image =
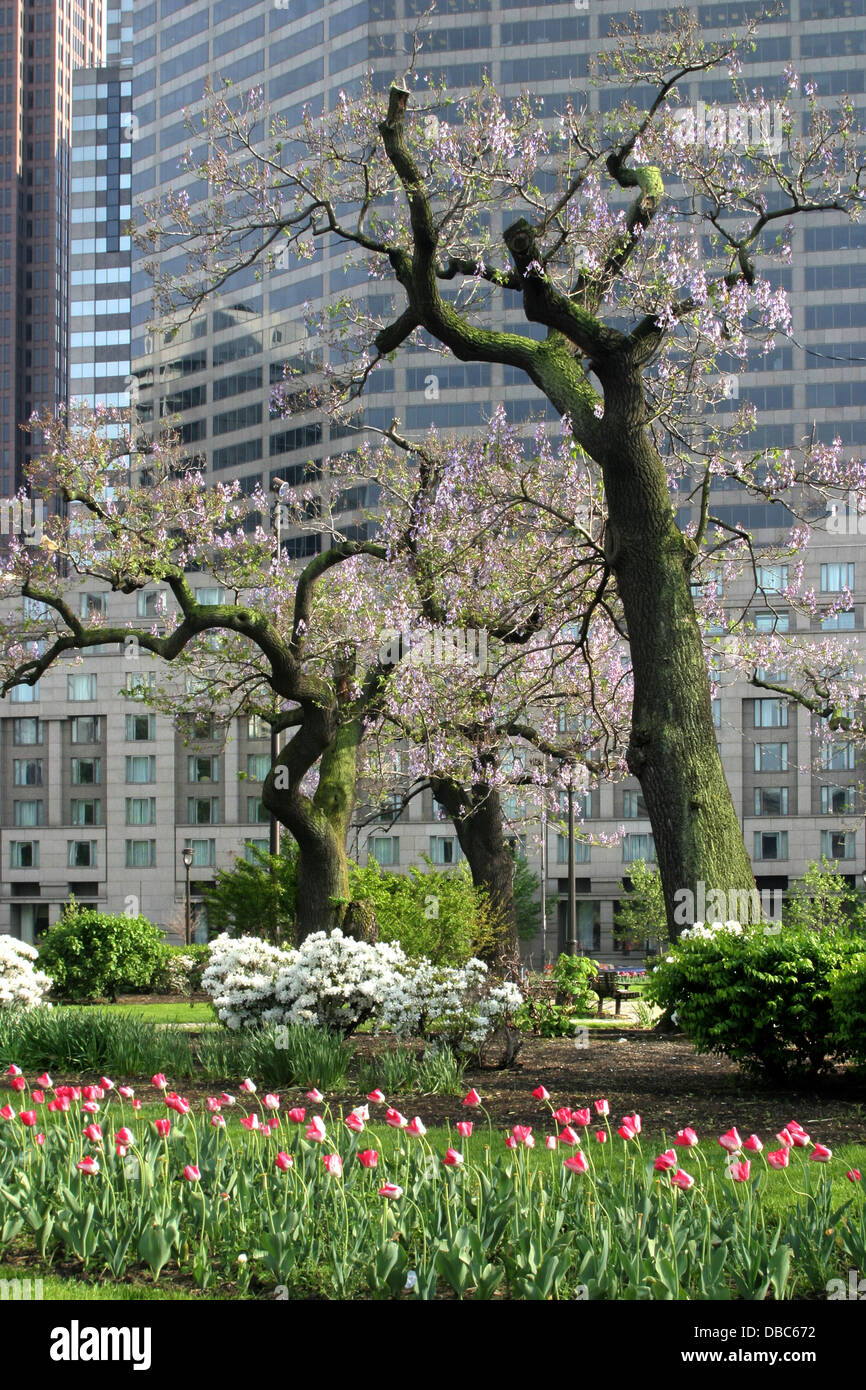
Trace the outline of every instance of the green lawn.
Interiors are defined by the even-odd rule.
[[[144,1301],[235,1300],[246,1296],[235,1290],[224,1293],[209,1291],[203,1293],[191,1287],[172,1286],[168,1283],[136,1282],[88,1281],[56,1275],[40,1270],[38,1266],[0,1265],[0,1281],[21,1281],[21,1293],[35,1302],[37,1294],[44,1301]],[[5,1301],[17,1301],[13,1291],[9,1290]]]
[[[98,1005],[101,1011],[143,1018],[153,1023],[190,1024],[205,1026],[218,1024],[210,1002],[197,1002],[179,1001],[168,1003],[131,1003]],[[83,1011],[96,1006],[80,1005],[75,1007]]]

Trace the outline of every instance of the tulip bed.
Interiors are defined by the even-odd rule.
[[[46,1073],[31,1088],[13,1066],[11,1102],[0,1108],[0,1258],[30,1256],[45,1270],[57,1261],[72,1262],[85,1278],[172,1280],[252,1296],[355,1298],[666,1299],[793,1298],[825,1291],[829,1279],[866,1266],[866,1218],[859,1170],[848,1168],[792,1121],[768,1144],[733,1130],[709,1141],[684,1128],[662,1153],[642,1147],[639,1115],[612,1124],[606,1100],[579,1109],[556,1105],[543,1086],[533,1094],[551,1109],[550,1134],[537,1136],[525,1124],[497,1134],[476,1091],[469,1091],[453,1131],[428,1135],[422,1120],[399,1115],[378,1089],[351,1110],[334,1112],[314,1088],[305,1106],[284,1110],[278,1094],[259,1095],[253,1081],[208,1100],[199,1114],[157,1074],[143,1101],[128,1085],[56,1086]]]

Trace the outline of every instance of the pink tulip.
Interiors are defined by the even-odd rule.
[[[603,1144],[607,1142],[608,1136],[607,1131],[603,1130],[597,1130],[595,1133],[595,1138],[597,1142]]]
[[[235,1105],[236,1101],[234,1097],[227,1093],[223,1093],[220,1097],[221,1104],[224,1106],[231,1107]]]
[[[375,1103],[384,1103],[386,1098],[380,1089],[377,1088],[367,1095],[367,1099]]]
[[[532,1150],[535,1146],[535,1138],[533,1135],[529,1135],[524,1142],[525,1147]]]
[[[472,1087],[463,1100],[464,1106],[475,1106],[481,1104],[481,1098],[476,1089]]]
[[[104,1076],[100,1080],[100,1085],[107,1091],[114,1089],[114,1082],[110,1079]]]
[[[128,1150],[127,1146],[121,1145],[123,1144],[116,1143],[115,1147],[116,1149],[116,1155],[119,1157],[126,1157]]]
[[[362,1132],[365,1128],[363,1120],[353,1112],[345,1119],[345,1124],[351,1130],[358,1133]]]
[[[209,1112],[214,1113],[221,1110],[221,1101],[216,1097],[212,1096],[206,1098],[206,1105]]]
[[[133,1110],[140,1110],[142,1107],[142,1101],[139,1099],[132,1099],[132,1106]]]
[[[791,1131],[793,1140],[794,1147],[807,1147],[811,1141],[809,1135],[804,1131],[799,1130],[795,1131]]]
[[[326,1130],[324,1122],[320,1117],[317,1116],[312,1119],[305,1132],[305,1135],[308,1140],[319,1143],[324,1141],[326,1137]]]
[[[785,1126],[792,1134],[796,1132],[803,1132],[803,1127],[796,1121],[791,1121]]]
[[[815,1144],[810,1155],[810,1161],[829,1162],[832,1157],[832,1151],[828,1148],[820,1144]]]
[[[19,1113],[19,1118],[24,1125],[28,1127],[32,1127],[37,1123],[38,1119],[36,1112],[31,1110],[27,1110]]]
[[[224,1117],[221,1113],[214,1113],[211,1118],[211,1126],[216,1127],[225,1128],[226,1124],[226,1121]]]
[[[407,1126],[408,1122],[404,1116],[400,1112],[390,1107],[386,1112],[385,1118],[388,1125],[397,1128],[403,1128]]]
[[[636,1132],[632,1125],[624,1121],[617,1131],[620,1136],[626,1141],[636,1138]]]
[[[101,1101],[104,1097],[104,1088],[100,1085],[89,1085],[81,1087],[81,1093],[85,1101]]]
[[[422,1137],[426,1132],[426,1127],[417,1115],[406,1127],[406,1133],[418,1137]]]
[[[398,1185],[391,1183],[385,1183],[378,1191],[378,1196],[390,1199],[399,1199],[403,1194],[403,1188]]]
[[[732,1127],[727,1133],[719,1137],[718,1143],[729,1152],[735,1152],[741,1149],[742,1145],[742,1140],[736,1128]]]
[[[253,1094],[256,1093],[257,1088],[255,1083],[250,1078],[246,1078],[243,1082],[240,1083],[239,1089],[249,1094]]]
[[[571,1145],[580,1145],[580,1137],[571,1126],[566,1126],[558,1135],[559,1142]]]
[[[541,1101],[548,1101],[551,1095],[543,1085],[540,1085],[532,1091],[532,1096]]]
[[[99,1113],[99,1106],[98,1102],[92,1101],[86,1101],[82,1103],[82,1110],[84,1113],[94,1115]]]
[[[26,1080],[22,1077],[15,1077],[10,1081],[10,1086],[12,1090],[19,1093],[25,1090],[27,1085]]]
[[[187,1181],[192,1182],[196,1182],[200,1180],[201,1175],[198,1166],[190,1164],[184,1167],[183,1174]]]
[[[473,1130],[473,1122],[469,1121],[460,1121],[456,1123],[455,1127],[459,1135],[464,1138],[470,1138]]]
[[[49,1101],[46,1108],[49,1113],[54,1113],[60,1111],[60,1104],[55,1100],[51,1100],[53,1101]]]
[[[299,1107],[295,1107],[287,1112],[289,1119],[293,1122],[299,1124],[304,1123],[306,1112],[305,1108]]]
[[[776,1136],[779,1141],[787,1148],[793,1147],[794,1141],[794,1136],[785,1126]]]
[[[22,1076],[22,1071],[15,1063],[11,1063],[7,1069],[7,1075],[12,1076]]]
[[[357,1157],[362,1166],[369,1169],[377,1168],[378,1162],[378,1151],[367,1149],[358,1153]]]
[[[517,1149],[517,1141],[510,1135],[506,1135],[504,1139],[507,1148],[512,1149]]]
[[[446,1166],[458,1166],[462,1165],[464,1161],[463,1156],[460,1152],[453,1148],[449,1148],[442,1160]]]
[[[774,1169],[783,1169],[789,1166],[789,1149],[784,1147],[776,1151],[767,1154],[767,1161]]]
[[[591,1113],[589,1108],[576,1109],[573,1113],[572,1120],[573,1124],[583,1127],[589,1125],[591,1118]]]
[[[282,1171],[287,1171],[293,1165],[294,1161],[293,1156],[281,1150],[276,1156],[275,1160],[275,1164],[278,1169]]]
[[[637,1114],[633,1114],[632,1116],[624,1116],[623,1123],[628,1125],[634,1130],[635,1134],[639,1134],[641,1131],[641,1117]]]
[[[749,1180],[750,1174],[750,1160],[743,1160],[729,1165],[729,1173],[734,1181],[744,1182]]]
[[[84,1133],[90,1142],[94,1143],[98,1143],[102,1141],[102,1131],[100,1125],[92,1123],[85,1128]]]
[[[88,1156],[79,1161],[76,1165],[77,1169],[82,1172],[89,1175],[96,1175],[100,1170],[100,1165],[96,1159]]]
[[[670,1149],[658,1155],[655,1161],[654,1166],[655,1171],[666,1171],[677,1168],[678,1164],[678,1159],[673,1149]]]
[[[678,1131],[674,1142],[676,1146],[692,1147],[698,1144],[699,1140],[695,1130],[691,1127],[687,1127],[682,1130]]]
[[[546,1137],[545,1144],[546,1150],[555,1150],[557,1147],[557,1138],[552,1135]]]
[[[133,1144],[135,1136],[131,1130],[126,1127],[122,1127],[115,1135],[115,1141],[120,1144],[129,1145]]]
[[[563,1160],[563,1166],[570,1171],[577,1172],[586,1172],[589,1166],[585,1155],[581,1152],[578,1153]]]
[[[125,1099],[131,1099],[134,1095],[134,1088],[127,1086],[118,1087],[118,1094]]]
[[[34,1089],[31,1094],[31,1099],[37,1104],[43,1104],[45,1099],[44,1092],[40,1089]]]
[[[323,1154],[323,1163],[325,1168],[328,1173],[334,1176],[341,1176],[342,1172],[342,1158],[336,1154]]]
[[[53,1082],[50,1076],[47,1072],[44,1072],[37,1080],[37,1085],[49,1089],[53,1087]]]
[[[34,1135],[34,1137],[36,1143],[41,1146],[44,1146],[45,1142],[45,1133],[38,1133]]]
[[[315,1103],[320,1103],[324,1098],[322,1093],[315,1086],[311,1090],[306,1093],[306,1098]]]
[[[861,1171],[856,1169],[847,1170],[846,1176],[849,1181],[853,1182],[857,1182],[861,1181],[862,1177]]]
[[[570,1107],[564,1106],[554,1112],[554,1118],[560,1125],[567,1125],[571,1123],[573,1112]]]
[[[167,1107],[175,1110],[178,1114],[183,1115],[189,1112],[191,1108],[189,1101],[185,1098],[180,1096],[175,1093],[168,1093],[165,1097],[165,1103]]]
[[[167,1086],[167,1081],[165,1075],[160,1072],[152,1077],[152,1084],[159,1089],[165,1089]]]
[[[761,1152],[763,1149],[763,1143],[757,1135],[753,1134],[743,1143],[743,1149],[750,1152]]]
[[[512,1132],[517,1144],[525,1144],[531,1135],[531,1126],[519,1125],[514,1125]]]
[[[154,1125],[157,1132],[161,1137],[165,1138],[169,1134],[171,1126],[171,1121],[167,1118],[154,1120]]]
[[[687,1173],[683,1169],[678,1169],[675,1173],[671,1173],[671,1180],[672,1184],[683,1190],[688,1190],[695,1184],[695,1178]]]
[[[609,1115],[609,1103],[607,1099],[602,1098],[593,1102],[596,1114],[603,1117]]]
[[[9,1104],[6,1104],[0,1111],[0,1117],[6,1120],[11,1120],[15,1117],[15,1112]]]
[[[240,1123],[250,1131],[256,1131],[261,1128],[258,1116],[256,1113],[251,1115],[242,1117]]]

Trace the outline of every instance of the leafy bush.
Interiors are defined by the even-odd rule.
[[[641,946],[647,940],[663,943],[668,940],[667,919],[660,874],[657,868],[649,868],[644,860],[636,860],[629,868],[628,878],[630,887],[623,887],[614,921],[614,940],[619,948]]]
[[[521,1029],[542,1037],[572,1036],[580,1019],[591,1013],[597,1001],[597,995],[590,985],[599,973],[598,963],[585,957],[573,957],[562,953],[557,962],[551,977],[529,987],[523,1003],[517,1011],[514,1021]]]
[[[73,900],[59,921],[47,931],[39,951],[39,962],[53,978],[56,993],[63,999],[83,1000],[107,997],[114,999],[120,991],[149,991],[156,970],[162,960],[165,943],[161,930],[143,916],[129,917],[122,914],[108,914],[76,904]]]
[[[284,836],[279,855],[273,855],[254,846],[249,846],[250,859],[238,857],[232,870],[218,870],[213,886],[204,887],[203,898],[209,928],[216,934],[226,932],[235,936],[258,936],[270,941],[293,941],[297,891],[298,849],[294,839]]]
[[[830,989],[834,1039],[841,1050],[852,1057],[859,1068],[866,1068],[866,950],[862,950],[845,961],[833,975]]]
[[[259,1022],[309,1024],[347,1033],[369,1018],[400,1036],[414,1036],[434,1029],[442,1040],[463,1051],[480,1048],[522,1000],[515,985],[492,981],[483,962],[473,959],[458,968],[438,965],[424,958],[411,962],[398,945],[357,941],[337,931],[312,933],[296,951],[281,951],[258,939],[221,936],[211,944],[211,960],[202,980],[222,1021],[235,1030]]]
[[[38,953],[34,946],[3,933],[0,937],[0,1009],[32,1009],[42,1004],[45,996],[53,983],[49,976],[35,969],[33,962],[37,959]]]
[[[164,943],[160,959],[151,982],[152,992],[162,994],[174,994],[186,997],[201,991],[203,973],[209,961],[209,945],[174,946]]]
[[[802,879],[796,881],[783,909],[783,920],[789,927],[848,933],[857,920],[859,899],[855,891],[847,884],[834,863],[823,857],[820,864],[814,862],[808,865]]]
[[[846,1048],[834,1039],[829,988],[835,972],[863,946],[862,939],[839,932],[820,932],[789,926],[763,928],[760,924],[745,929],[735,922],[708,926],[699,923],[683,934],[648,978],[647,999],[671,1011],[699,1052],[719,1052],[733,1059],[746,1071],[778,1080],[788,1077],[814,1077],[830,1067],[834,1055],[843,1056]]]
[[[384,872],[374,859],[365,867],[350,866],[349,879],[352,900],[369,900],[375,909],[379,941],[398,944],[408,956],[423,956],[441,965],[461,965],[491,944],[497,937],[495,917],[484,893],[474,887],[465,861],[453,870],[411,867],[406,874]]]

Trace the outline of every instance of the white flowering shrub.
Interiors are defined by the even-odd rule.
[[[462,1051],[476,1051],[523,1000],[516,985],[490,980],[485,963],[474,959],[459,967],[439,966],[424,958],[412,961],[395,942],[370,944],[335,932],[311,934],[297,950],[279,950],[258,938],[219,936],[211,945],[211,962],[203,977],[203,988],[210,994],[220,1019],[232,1028],[264,1023],[307,1024],[347,1033],[369,1019],[400,1037],[418,1036],[434,1028],[443,1041]]]
[[[0,934],[0,1009],[13,1007],[32,1008],[45,1004],[45,997],[53,983],[48,975],[34,968],[38,955],[36,948],[7,934]]]
[[[680,935],[679,939],[713,939],[717,933],[724,931],[736,935],[742,935],[743,927],[738,921],[728,920],[724,922],[717,921],[708,924],[700,921],[694,923],[691,928],[684,929]]]

